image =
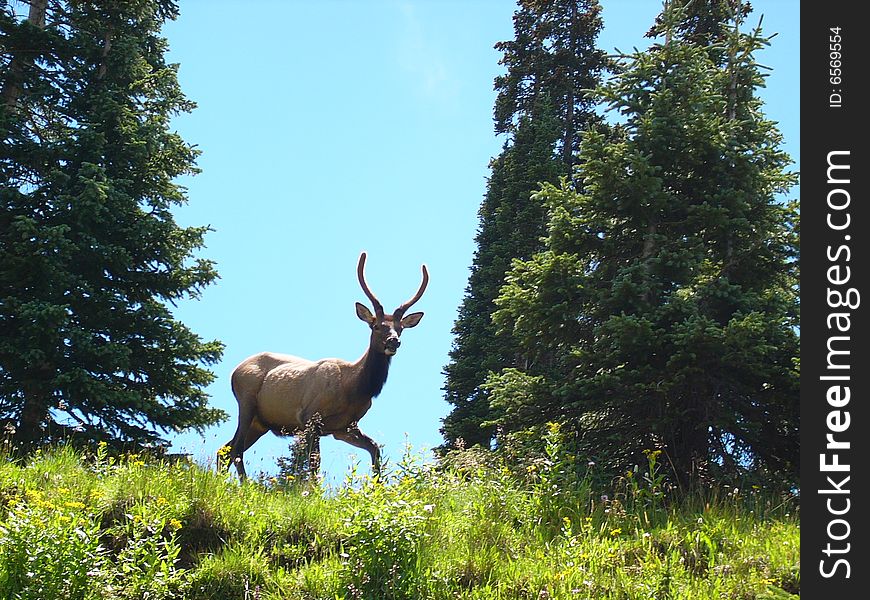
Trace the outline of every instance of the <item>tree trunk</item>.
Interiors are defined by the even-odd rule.
[[[644,302],[651,302],[649,283],[651,278],[651,266],[648,260],[652,255],[655,249],[655,237],[658,227],[658,219],[654,218],[648,225],[644,241],[641,258],[643,264],[645,284],[641,297]]]
[[[574,69],[569,67],[567,92],[566,97],[565,136],[563,142],[563,162],[565,163],[569,177],[572,175],[574,152],[574,114],[575,110]],[[577,42],[576,32],[578,15],[576,2],[572,2],[569,42],[569,46],[571,53],[571,57],[570,66],[576,60],[577,54],[576,46]]]
[[[34,52],[30,49],[24,49],[18,48],[10,62],[2,93],[2,101],[9,111],[14,110],[21,93],[21,87],[24,77],[25,69],[33,64],[32,56]],[[44,29],[47,4],[49,0],[31,0],[27,23],[39,29]]]
[[[32,450],[34,446],[43,440],[45,431],[44,426],[49,416],[49,410],[51,403],[51,390],[48,382],[52,371],[48,365],[44,365],[37,368],[28,380],[23,383],[22,388],[24,399],[13,440],[14,445],[24,452]]]
[[[690,385],[681,395],[680,404],[685,407],[685,411],[675,429],[675,442],[673,452],[673,461],[676,479],[683,491],[707,484],[709,476],[710,434],[711,422],[710,405],[713,392],[706,383],[698,382]]]
[[[103,44],[103,48],[101,52],[101,56],[100,65],[98,71],[97,79],[102,80],[106,75],[108,63],[107,59],[108,55],[112,48],[112,37],[113,33],[111,28],[108,28],[104,34]]]

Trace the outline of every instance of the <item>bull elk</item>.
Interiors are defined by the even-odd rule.
[[[380,471],[380,451],[377,443],[359,430],[357,423],[367,412],[386,381],[391,360],[400,346],[400,337],[404,329],[416,326],[423,317],[423,312],[404,313],[423,296],[429,278],[426,266],[422,266],[422,282],[416,294],[388,315],[367,284],[364,275],[366,252],[360,255],[357,269],[358,279],[363,291],[373,305],[374,314],[363,304],[356,302],[356,315],[372,329],[368,348],[359,360],[353,363],[335,357],[313,361],[289,355],[266,352],[249,357],[235,368],[231,377],[232,390],[239,406],[238,426],[234,436],[221,451],[230,464],[235,464],[240,478],[246,478],[243,454],[269,430],[280,436],[299,434],[313,420],[320,420],[312,442],[310,469],[316,473],[319,453],[319,437],[328,435],[370,452],[374,474]]]

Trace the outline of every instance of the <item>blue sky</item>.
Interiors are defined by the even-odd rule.
[[[406,331],[385,387],[360,425],[395,462],[407,442],[420,453],[441,443],[439,428],[449,409],[440,390],[452,340],[451,330],[467,281],[489,162],[505,141],[492,133],[493,78],[502,72],[494,43],[512,38],[513,1],[258,1],[244,5],[224,0],[180,0],[180,18],[163,29],[170,44],[169,61],[180,63],[181,87],[199,108],[172,121],[185,140],[201,148],[200,175],[181,181],[188,188],[189,204],[175,211],[180,224],[212,226],[201,255],[216,261],[221,278],[199,301],[182,303],[176,315],[204,338],[222,340],[227,346],[210,390],[212,404],[229,412],[231,419],[200,436],[188,433],[175,437],[175,448],[206,461],[235,432],[236,404],[229,387],[230,372],[245,357],[266,350],[306,357],[357,359],[366,350],[369,330],[355,315],[353,302],[366,300],[357,282],[355,268],[360,251],[368,251],[367,276],[370,286],[389,311],[418,289],[421,264],[427,263],[432,281],[416,308],[427,315],[416,329]],[[799,4],[789,0],[754,0],[750,24],[763,14],[765,33],[779,32],[771,47],[758,55],[759,62],[773,68],[764,96],[767,117],[779,122],[787,151],[799,162]],[[657,0],[603,0],[605,28],[598,43],[604,50],[642,48],[649,42],[643,37],[661,6]],[[366,471],[368,454],[330,438],[324,438],[322,468],[328,480],[340,479],[355,456]],[[245,455],[249,473],[275,471],[275,457],[287,454],[288,440],[266,435]]]

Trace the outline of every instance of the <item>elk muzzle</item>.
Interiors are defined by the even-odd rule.
[[[385,342],[385,353],[389,356],[395,355],[401,343],[397,335],[388,338]]]

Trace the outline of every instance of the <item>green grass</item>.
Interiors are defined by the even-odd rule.
[[[504,468],[478,466],[462,470],[436,469],[407,457],[381,483],[350,475],[344,487],[327,492],[312,484],[279,484],[273,481],[239,483],[231,477],[193,464],[149,462],[135,456],[112,459],[101,448],[91,457],[60,447],[19,462],[4,458],[0,464],[0,598],[41,599],[141,598],[250,599],[548,599],[784,599],[799,594],[799,522],[794,508],[766,496],[763,491],[720,493],[666,504],[658,488],[655,468],[647,478],[632,473],[606,491],[596,488],[588,474],[571,475],[560,461],[543,461],[521,481]]]

